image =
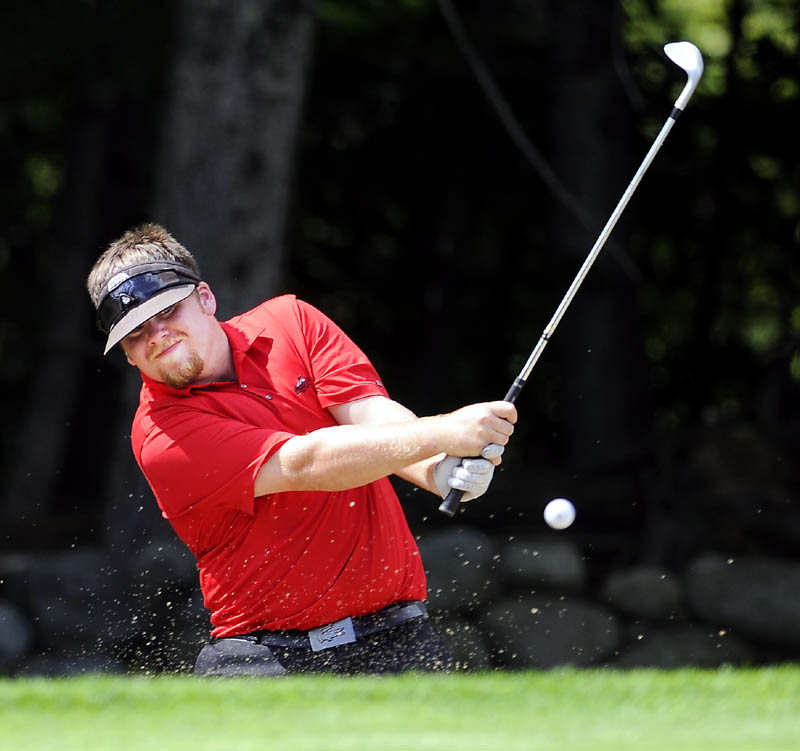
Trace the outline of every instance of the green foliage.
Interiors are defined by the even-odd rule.
[[[468,357],[449,363],[450,388],[467,399],[500,391],[522,362],[550,314],[547,279],[554,283],[556,267],[543,253],[512,251],[556,244],[540,214],[529,224],[520,218],[549,197],[502,134],[449,39],[439,37],[441,23],[433,2],[323,3],[320,56],[330,62],[316,73],[309,117],[300,230],[291,268],[292,287],[313,289],[324,308],[354,333],[382,368],[395,368],[393,358],[384,359],[387,340],[404,350],[419,351],[419,330],[455,331],[462,319],[474,327],[488,298],[501,318],[521,322],[497,347],[505,362],[505,378],[489,382],[479,363]],[[721,397],[732,416],[752,416],[755,406],[752,386],[762,365],[781,359],[786,389],[791,381],[790,363],[797,336],[787,323],[799,280],[788,271],[800,234],[797,168],[782,145],[792,142],[800,99],[796,61],[798,14],[791,2],[707,0],[623,0],[626,53],[644,102],[663,102],[680,91],[684,82],[659,50],[666,41],[689,38],[702,49],[707,69],[691,107],[658,162],[626,220],[631,237],[629,252],[642,273],[640,303],[646,326],[643,344],[661,424],[682,425],[697,420],[707,407],[723,410],[715,394],[739,394],[738,398]],[[489,40],[492,28],[502,28],[504,7],[491,14],[463,12],[470,33],[533,140],[546,144],[546,111],[524,108],[530,96],[515,97],[515,82],[527,92],[541,89],[545,68],[536,66],[537,46],[547,35],[505,34],[502,56]],[[391,382],[407,385],[420,409],[419,394],[435,394],[421,383],[447,366],[428,356],[429,367],[398,368]],[[474,270],[488,287],[483,297],[464,297],[452,311],[447,283],[454,287]],[[542,410],[558,422],[557,395],[548,383],[550,363],[545,357],[538,371]],[[648,111],[638,115],[643,141],[652,138],[663,122],[664,107]],[[506,253],[518,271],[499,297],[491,287]],[[671,200],[646,202],[647,190]],[[691,371],[702,373],[689,381],[682,375]]]
[[[800,71],[796,65],[800,19],[796,3],[771,0],[732,2],[725,0],[623,0],[626,16],[624,31],[641,86],[664,87],[664,66],[650,62],[651,52],[670,39],[685,38],[695,42],[705,55],[706,75],[680,127],[693,131],[688,160],[658,166],[665,195],[684,195],[687,199],[648,215],[634,243],[649,250],[651,269],[643,302],[649,319],[646,352],[651,363],[654,386],[665,392],[676,387],[675,374],[692,370],[699,378],[695,409],[714,405],[713,393],[739,393],[733,411],[740,416],[753,414],[755,369],[777,361],[781,364],[784,391],[795,378],[795,359],[800,343],[790,320],[800,289],[793,262],[800,244],[800,184],[796,165],[784,145],[792,140],[800,114]],[[691,414],[691,394],[664,406],[664,418],[676,425]]]
[[[792,0],[750,0],[749,7],[742,21],[742,30],[744,38],[750,42],[755,43],[768,39],[778,50],[787,55],[796,55],[799,50],[800,31],[797,27],[797,4]]]
[[[380,368],[394,396],[421,412],[438,412],[472,400],[500,397],[524,361],[580,264],[553,229],[558,202],[509,139],[454,42],[434,0],[321,0],[312,80],[298,146],[300,165],[287,233],[286,288],[314,301],[348,330]],[[599,145],[617,150],[626,179],[656,133],[684,81],[660,51],[664,42],[688,38],[701,46],[707,71],[692,102],[651,169],[613,237],[636,268],[635,311],[641,318],[641,336],[627,343],[632,353],[645,357],[651,409],[642,410],[642,422],[689,430],[711,413],[758,420],[766,391],[778,406],[772,428],[796,442],[800,373],[800,265],[800,172],[796,160],[800,99],[800,73],[797,66],[800,17],[796,0],[620,0],[621,45],[612,52],[606,34],[576,67],[604,66],[609,71],[619,122],[591,122],[582,109],[569,114]],[[5,426],[18,424],[51,311],[20,280],[38,279],[75,225],[83,229],[87,268],[102,245],[126,226],[148,217],[172,52],[179,40],[174,3],[44,1],[6,4],[0,12],[0,37],[5,73],[0,111],[0,148],[5,174],[0,193],[0,341],[5,399],[0,410]],[[570,44],[553,34],[554,14],[579,3],[456,3],[471,39],[530,139],[552,160],[564,122],[553,116],[555,94],[572,73],[557,58]],[[538,437],[530,455],[555,465],[570,404],[564,381],[588,364],[564,362],[548,351],[524,397],[529,418],[520,421],[514,443],[524,447],[526,430]],[[97,439],[95,418],[79,405],[71,429],[75,444]],[[602,286],[606,296],[633,297],[606,284],[607,251],[586,284]],[[590,202],[610,208],[618,196],[609,177],[607,196],[594,184]],[[576,35],[592,35],[587,13],[578,12],[569,20]],[[73,346],[88,353],[97,345],[89,322]],[[93,363],[91,392],[116,388]],[[97,134],[88,164],[77,155],[86,133]],[[582,164],[560,179],[581,186]],[[7,456],[16,431],[8,430],[0,454]],[[71,491],[84,503],[87,494],[83,483]],[[76,302],[84,298],[80,280],[74,280]]]

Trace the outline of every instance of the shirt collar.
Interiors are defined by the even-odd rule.
[[[191,390],[196,387],[191,385],[185,389],[176,389],[152,378],[140,371],[141,378],[144,386],[153,394],[169,395],[177,397],[191,396]]]
[[[231,321],[225,321],[220,324],[228,339],[235,357],[237,353],[243,353],[247,351],[263,333],[263,328],[242,327],[234,325]]]
[[[227,337],[233,353],[235,367],[237,374],[241,373],[241,365],[246,353],[262,335],[265,328],[241,327],[236,326],[230,320],[220,323]],[[217,382],[212,382],[200,384],[193,384],[183,389],[178,389],[171,387],[164,383],[151,378],[141,372],[143,382],[151,392],[178,397],[190,397],[194,391],[217,385]]]

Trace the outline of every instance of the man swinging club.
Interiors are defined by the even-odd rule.
[[[143,383],[132,429],[132,449],[163,514],[196,557],[204,603],[211,613],[212,639],[199,653],[194,672],[203,675],[276,675],[314,670],[348,674],[450,669],[452,662],[447,647],[428,619],[425,607],[426,583],[420,555],[388,476],[395,474],[441,497],[457,487],[468,501],[486,492],[518,417],[514,405],[501,401],[470,405],[448,414],[419,418],[389,397],[375,369],[356,345],[320,311],[288,294],[272,299],[223,323],[215,317],[216,301],[193,256],[161,226],[149,224],[129,231],[109,246],[92,269],[87,284],[109,350],[119,343],[129,363],[140,370]]]

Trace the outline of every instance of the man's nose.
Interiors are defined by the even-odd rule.
[[[144,333],[148,342],[150,342],[164,337],[167,332],[167,322],[157,316],[144,323]]]

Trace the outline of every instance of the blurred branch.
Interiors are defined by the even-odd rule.
[[[469,37],[462,21],[451,0],[436,0],[451,34],[473,73],[478,83],[511,139],[553,195],[580,224],[591,234],[596,234],[602,225],[565,186],[540,151],[529,138]],[[610,240],[606,246],[625,273],[635,282],[641,281],[641,276],[635,264],[614,240]]]

